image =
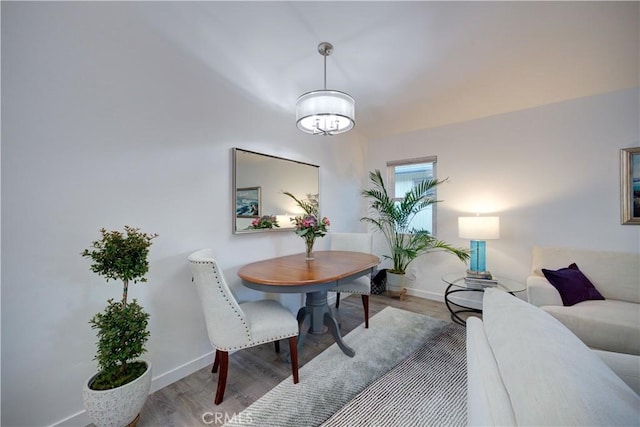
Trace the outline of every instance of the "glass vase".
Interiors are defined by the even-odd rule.
[[[310,238],[306,239],[305,240],[306,251],[305,254],[305,259],[308,261],[314,260],[313,250],[314,240],[316,239]]]

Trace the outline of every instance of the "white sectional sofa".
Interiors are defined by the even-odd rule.
[[[532,275],[527,278],[527,294],[529,302],[547,312],[564,324],[589,347],[621,353],[640,355],[640,254],[598,251],[553,247],[534,247],[532,253]],[[559,292],[543,275],[542,269],[555,270],[567,267],[574,262],[605,299],[603,300],[588,300],[569,306],[565,306]]]
[[[468,425],[515,425],[538,426],[546,425],[579,426],[592,425],[607,426],[638,425],[640,421],[640,397],[593,351],[551,315],[507,293],[489,288],[484,294],[483,307],[483,319],[472,317],[467,320],[467,395]],[[625,370],[635,371],[635,379],[626,379],[637,387],[640,367],[640,356],[612,354],[624,358],[616,362]]]

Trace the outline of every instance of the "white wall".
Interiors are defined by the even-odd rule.
[[[457,217],[479,213],[498,215],[501,220],[501,239],[487,241],[487,266],[495,274],[523,282],[530,270],[530,252],[533,245],[552,245],[640,253],[640,226],[620,225],[620,149],[639,146],[639,89],[635,88],[491,117],[458,124],[409,133],[389,138],[371,141],[367,169],[386,169],[386,161],[436,155],[438,178],[449,177],[449,182],[439,187],[438,198],[444,201],[438,205],[436,233],[438,237],[463,247],[470,243],[457,237]],[[454,256],[437,253],[418,258],[410,267],[409,274],[417,277],[410,285],[414,294],[442,300],[445,285],[439,278],[449,272],[464,271],[464,266]],[[376,241],[376,247],[383,252],[382,242]]]
[[[154,370],[154,390],[212,361],[202,315],[186,262],[187,254],[199,248],[213,246],[232,286],[242,298],[256,298],[259,294],[241,287],[235,271],[246,262],[303,251],[303,241],[292,233],[255,233],[235,236],[231,232],[231,150],[233,146],[320,165],[321,211],[332,220],[334,231],[360,230],[361,207],[357,197],[364,181],[364,141],[354,132],[324,140],[302,134],[295,128],[293,111],[279,112],[235,87],[131,13],[120,13],[127,5],[111,3],[2,3],[2,425],[19,426],[49,425],[68,419],[64,424],[85,425],[90,421],[82,413],[81,385],[95,370],[95,335],[87,320],[105,307],[106,299],[120,295],[120,286],[94,275],[80,252],[99,236],[98,228],[119,229],[128,224],[160,235],[151,247],[148,283],[130,287],[130,296],[138,299],[151,315],[148,355]],[[283,299],[293,310],[299,306],[299,295]],[[328,248],[328,239],[319,240],[318,248]]]
[[[148,358],[154,366],[154,390],[212,361],[199,305],[185,259],[192,250],[213,246],[236,293],[243,298],[255,298],[258,294],[241,287],[235,272],[245,262],[302,251],[302,241],[291,233],[231,234],[231,151],[234,146],[320,165],[321,211],[332,220],[332,231],[361,231],[362,206],[359,194],[369,169],[384,168],[385,161],[437,154],[439,175],[452,178],[442,189],[437,228],[440,238],[465,246],[469,243],[456,238],[456,216],[481,209],[502,216],[502,239],[489,242],[488,265],[494,272],[521,280],[528,271],[530,247],[536,243],[639,252],[640,227],[619,226],[619,149],[638,145],[638,90],[607,94],[371,142],[371,155],[365,163],[365,142],[356,131],[324,140],[300,134],[293,124],[293,108],[286,113],[235,86],[135,13],[121,13],[131,6],[120,3],[2,3],[2,425],[25,426],[89,423],[81,414],[81,386],[94,370],[95,335],[87,321],[121,290],[91,273],[80,252],[99,236],[99,227],[120,228],[126,224],[161,234],[151,248],[149,282],[129,290],[152,315]],[[417,294],[439,298],[443,291],[440,274],[463,267],[439,253],[414,263],[420,282],[413,285]],[[294,310],[301,298],[292,296],[282,300]],[[319,240],[318,248],[328,248],[328,239]]]

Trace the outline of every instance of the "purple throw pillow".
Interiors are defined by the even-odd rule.
[[[541,269],[547,280],[557,289],[561,296],[564,306],[571,306],[577,303],[588,300],[603,300],[605,299],[597,290],[585,275],[580,271],[574,262],[567,268],[562,268],[558,270]]]

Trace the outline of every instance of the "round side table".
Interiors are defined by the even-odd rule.
[[[445,303],[451,314],[452,321],[464,326],[467,321],[458,315],[462,313],[482,313],[482,309],[468,306],[451,300],[451,295],[462,292],[478,292],[483,293],[487,287],[476,285],[471,285],[466,283],[464,274],[456,273],[443,275],[442,280],[448,285],[445,291]],[[497,285],[490,287],[512,294],[526,290],[526,285],[512,280],[493,276],[493,280],[497,280]]]

